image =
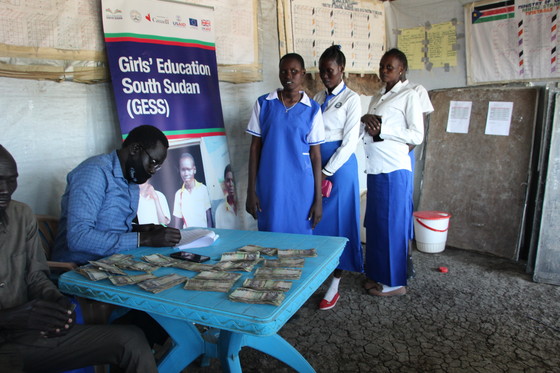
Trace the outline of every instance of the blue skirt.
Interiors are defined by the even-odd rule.
[[[410,187],[410,193],[411,197],[410,201],[411,205],[411,211],[414,211],[414,180],[415,160],[415,156],[414,149],[408,153],[411,161],[411,169],[412,171],[410,176],[411,180]],[[413,217],[411,213],[410,218],[410,225],[409,240],[413,240],[414,238],[414,230]]]
[[[367,198],[365,224],[366,230],[366,277],[389,286],[407,286],[407,255],[412,209],[410,189],[411,172],[407,170],[398,170],[387,174],[367,175]]]
[[[363,271],[363,256],[360,238],[359,216],[360,212],[359,199],[359,185],[356,156],[353,153],[346,163],[333,175],[327,178],[333,185],[330,197],[323,197],[323,212],[322,219],[313,231],[313,235],[321,235],[345,237],[349,239],[340,258],[338,269],[362,273]],[[341,141],[335,141],[321,144],[321,153],[323,168],[330,158],[341,145]]]

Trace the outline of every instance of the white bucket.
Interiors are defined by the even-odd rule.
[[[413,213],[415,233],[416,246],[419,251],[427,253],[438,253],[444,251],[451,214],[437,211],[418,211]]]

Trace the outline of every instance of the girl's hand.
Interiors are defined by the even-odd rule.
[[[381,126],[381,124],[380,117],[375,115],[369,114],[365,114],[367,115],[362,116],[361,121],[364,123],[366,132],[371,136],[376,136],[380,134]]]
[[[252,215],[254,219],[257,219],[257,211],[261,213],[262,210],[260,206],[260,201],[256,193],[248,193],[247,197],[246,206],[246,211],[251,215]]]
[[[312,221],[312,228],[315,228],[316,226],[320,221],[322,217],[322,199],[319,199],[319,201],[313,203],[313,205],[312,205],[307,219]]]

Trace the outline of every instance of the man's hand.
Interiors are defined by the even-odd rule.
[[[153,230],[160,226],[161,225],[151,224],[133,224],[132,227],[132,231],[135,232],[148,232]]]
[[[37,299],[31,301],[20,306],[0,311],[0,327],[4,329],[19,330],[38,330],[46,337],[63,336],[74,325],[75,317],[71,303],[67,298],[64,297],[59,299],[58,303],[45,300]]]
[[[169,247],[174,246],[180,241],[181,237],[180,231],[175,228],[167,227],[160,225],[154,225],[154,228],[148,231],[140,231],[140,246],[157,247]]]

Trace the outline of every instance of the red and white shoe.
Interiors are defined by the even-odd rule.
[[[330,302],[325,299],[324,299],[320,302],[319,309],[322,310],[327,310],[331,309],[335,306],[338,301],[340,297],[339,293],[337,292]]]

